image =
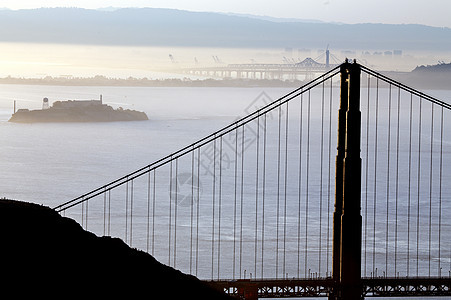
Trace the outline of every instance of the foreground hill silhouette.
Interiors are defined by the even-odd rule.
[[[137,298],[164,299],[231,299],[225,295],[213,289],[193,276],[187,275],[160,263],[149,254],[129,247],[120,239],[108,237],[99,237],[82,229],[74,220],[61,216],[50,208],[35,204],[2,199],[0,203],[1,268],[0,283],[3,295],[30,296],[57,296],[61,298],[71,298],[77,296],[90,299],[99,297],[103,298],[110,297],[132,299]]]

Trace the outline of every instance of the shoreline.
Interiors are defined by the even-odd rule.
[[[112,78],[101,75],[91,77],[83,77],[69,78],[57,77],[35,78],[25,78],[9,77],[0,78],[0,84],[19,85],[60,86],[89,86],[96,87],[100,86],[117,87],[213,87],[217,88],[224,87],[250,88],[261,87],[300,87],[309,81],[303,80],[258,79],[241,79],[233,78],[215,79],[211,78],[205,79],[191,79],[187,78],[181,79],[174,78],[162,79],[158,79],[138,78],[130,77],[126,79],[122,78]],[[451,90],[451,72],[409,72],[387,71],[378,71],[382,74],[406,85],[419,89],[432,89]]]
[[[306,83],[306,81],[296,80],[260,79],[210,79],[177,79],[173,78],[163,79],[158,79],[138,78],[130,77],[126,79],[120,78],[110,78],[103,76],[96,76],[94,77],[83,77],[70,79],[58,77],[36,78],[20,78],[10,77],[0,78],[0,84],[23,85],[61,86],[95,86],[140,87],[296,87]]]

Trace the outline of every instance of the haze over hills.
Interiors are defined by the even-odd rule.
[[[303,21],[298,22],[266,19],[247,16],[212,13],[191,12],[171,9],[137,8],[110,10],[91,10],[75,8],[44,8],[28,10],[0,10],[0,42],[23,42],[108,45],[161,46],[252,48],[323,47],[328,44],[336,48],[347,49],[388,49],[448,51],[451,47],[451,28],[442,28],[419,25],[358,24],[352,25]]]
[[[274,22],[280,22],[285,23],[290,22],[311,23],[326,23],[326,22],[318,20],[312,19],[307,19],[287,18],[273,17],[269,16],[253,15],[248,14],[230,13],[223,13],[226,15],[242,17],[246,17],[248,18],[264,20]]]

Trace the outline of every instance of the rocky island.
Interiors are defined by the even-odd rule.
[[[100,100],[77,100],[57,101],[52,104],[54,105],[49,107],[48,98],[43,98],[43,108],[39,110],[18,109],[9,120],[9,122],[23,123],[64,122],[105,122],[128,121],[135,121],[148,120],[147,115],[143,112],[120,108],[116,109],[102,102],[102,96],[100,96]]]

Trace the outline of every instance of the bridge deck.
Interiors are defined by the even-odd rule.
[[[270,298],[291,297],[327,297],[332,290],[334,283],[331,278],[311,278],[309,279],[275,279],[253,280],[231,280],[205,281],[210,285],[225,292],[227,294],[242,299]],[[431,278],[393,278],[382,277],[378,278],[362,278],[362,295],[366,297],[393,297],[416,296],[451,296],[451,277]]]

